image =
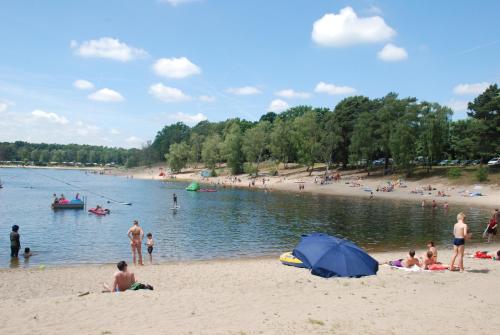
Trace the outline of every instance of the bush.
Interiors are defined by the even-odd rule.
[[[215,169],[212,169],[210,173],[210,177],[217,177],[217,171],[216,173]]]
[[[477,169],[476,173],[476,177],[479,182],[483,182],[488,180],[488,175],[489,171],[487,166],[481,166]]]
[[[447,172],[447,174],[448,178],[452,179],[456,179],[460,177],[462,174],[462,170],[460,168],[456,167],[451,167]]]
[[[255,164],[249,163],[244,163],[243,167],[243,171],[248,174],[255,174],[255,176],[258,172],[258,170],[256,166],[253,165]]]

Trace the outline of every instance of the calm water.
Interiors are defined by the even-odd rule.
[[[216,193],[195,193],[184,191],[186,183],[169,183],[90,174],[80,171],[66,170],[0,169],[0,178],[5,185],[0,191],[0,267],[8,267],[10,263],[9,231],[13,224],[19,224],[23,249],[28,246],[38,254],[30,259],[30,265],[48,264],[107,263],[130,258],[129,242],[126,233],[133,219],[139,220],[145,232],[152,232],[156,243],[154,256],[162,261],[202,259],[267,255],[276,255],[293,247],[304,233],[318,231],[347,237],[369,250],[382,250],[423,246],[429,238],[441,244],[450,244],[452,226],[458,211],[465,211],[475,237],[479,239],[488,215],[487,211],[475,208],[452,208],[448,211],[425,209],[414,203],[293,194],[232,189],[221,189]],[[77,191],[88,198],[89,207],[101,204],[111,209],[111,215],[98,217],[81,210],[52,211],[50,207],[51,195],[63,193],[70,199]],[[108,204],[94,192],[119,201],[132,202],[132,207],[114,203]],[[173,193],[177,193],[180,211],[170,210]],[[56,180],[66,181],[69,185]]]

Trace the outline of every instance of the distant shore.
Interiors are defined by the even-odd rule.
[[[115,294],[101,293],[103,282],[110,283],[115,265],[94,265],[0,270],[0,313],[10,316],[0,319],[0,326],[5,333],[28,334],[115,334],[160,333],[183,334],[372,334],[402,333],[411,334],[428,334],[443,326],[452,329],[454,334],[494,334],[500,327],[500,320],[494,316],[500,295],[496,288],[500,270],[500,261],[465,258],[465,273],[439,272],[408,272],[381,265],[378,275],[359,279],[325,279],[311,275],[307,270],[281,265],[276,257],[268,258],[177,262],[143,267],[130,266],[138,281],[154,285],[155,291],[134,291]],[[373,253],[377,260],[384,261],[405,257],[406,251]],[[500,248],[498,244],[474,247],[466,246],[468,252],[485,249],[494,252]],[[439,260],[449,264],[450,250],[439,248]],[[400,320],[412,320],[408,329]]]
[[[199,171],[175,174],[168,178],[159,174],[164,170],[159,166],[150,168],[144,168],[112,170],[111,174],[131,177],[141,179],[167,181],[196,181],[217,187],[239,187],[265,191],[277,191],[355,197],[369,199],[383,199],[395,201],[399,200],[414,202],[420,206],[423,200],[426,206],[431,206],[434,199],[437,206],[442,208],[446,202],[451,206],[471,206],[492,209],[500,207],[500,186],[495,184],[479,183],[472,185],[451,185],[446,179],[438,177],[432,177],[416,181],[401,180],[398,184],[398,178],[393,176],[381,177],[366,177],[366,173],[350,174],[341,173],[341,178],[338,182],[332,181],[322,185],[320,180],[322,172],[314,172],[311,176],[306,172],[287,170],[288,176],[263,176],[255,179],[255,185],[252,185],[252,178],[248,175],[241,175],[234,177],[225,176],[204,178],[200,176]],[[383,187],[387,188],[391,183],[395,188],[390,192],[384,192]],[[471,193],[481,193],[481,196],[470,196]],[[438,196],[438,192],[444,192],[445,196]],[[304,185],[304,190],[299,190],[299,185]],[[430,185],[432,190],[424,190]]]

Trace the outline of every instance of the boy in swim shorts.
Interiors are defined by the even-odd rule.
[[[152,264],[152,254],[154,245],[154,241],[152,235],[152,233],[149,233],[146,235],[147,239],[146,243],[147,249],[147,251],[149,255],[149,259],[151,264]]]
[[[450,264],[450,270],[453,271],[455,270],[454,265],[455,261],[458,255],[459,271],[461,272],[465,271],[464,270],[463,260],[465,248],[465,239],[468,238],[468,227],[465,221],[466,217],[464,213],[460,212],[457,216],[457,222],[454,226],[453,253],[452,258]]]

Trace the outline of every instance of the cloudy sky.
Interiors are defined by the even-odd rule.
[[[331,107],[347,95],[360,94],[375,98],[394,90],[401,95],[447,104],[454,110],[456,119],[465,117],[466,103],[491,83],[500,82],[500,27],[496,24],[500,6],[499,1],[425,1],[239,0],[150,0],[28,1],[0,2],[0,141],[24,140],[34,142],[101,144],[111,146],[137,147],[154,136],[164,125],[180,121],[193,125],[202,120],[220,121],[232,116],[255,120],[268,111],[279,112],[291,106],[302,104]]]

